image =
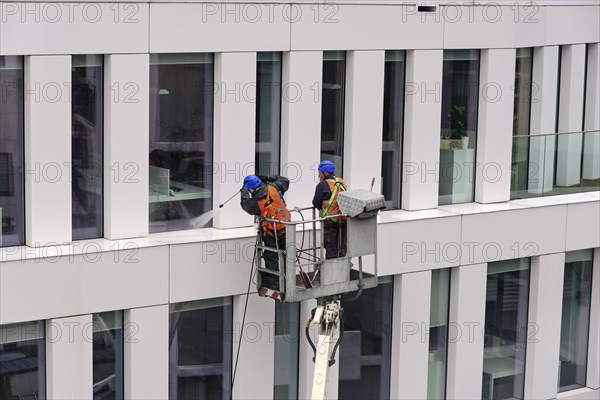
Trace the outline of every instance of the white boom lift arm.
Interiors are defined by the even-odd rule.
[[[306,325],[306,336],[314,352],[313,360],[315,364],[312,392],[312,400],[325,400],[327,397],[327,386],[329,374],[329,367],[335,363],[335,354],[343,335],[343,310],[338,296],[335,297],[321,298],[317,299],[318,303],[317,308],[312,310],[312,314]],[[309,331],[311,324],[318,325],[318,335],[316,347],[312,342]],[[339,330],[339,336],[336,342],[334,338]]]

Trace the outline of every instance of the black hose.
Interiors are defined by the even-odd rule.
[[[335,356],[337,349],[340,344],[344,334],[344,325],[343,312],[343,308],[340,308],[339,313],[339,324],[340,328],[339,329],[340,331],[338,339],[336,343],[332,352],[331,358],[329,361],[329,366],[332,366],[335,362]]]
[[[314,317],[316,311],[316,307],[315,309],[311,310],[311,315],[305,326],[305,334],[308,341],[313,351],[313,362],[315,362],[316,354],[316,348],[313,342],[310,337],[310,334],[309,329]]]

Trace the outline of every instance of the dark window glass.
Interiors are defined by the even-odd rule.
[[[405,65],[405,51],[386,51],[385,56],[384,99],[382,159],[382,190],[385,197],[386,207],[389,209],[400,208],[401,204],[402,160],[402,146],[403,124]]]
[[[430,316],[428,370],[428,385],[427,398],[433,400],[441,400],[445,399],[447,361],[448,325],[450,285],[450,268],[432,270]]]
[[[524,399],[524,392],[525,362],[528,318],[529,282],[530,271],[528,258],[488,263],[486,298],[484,348],[482,399]]]
[[[45,399],[45,347],[44,322],[37,322],[6,325],[0,326],[0,399],[4,400]]]
[[[79,240],[103,237],[103,215],[102,211],[103,195],[103,79],[103,58],[99,55],[74,55],[72,59],[72,207],[72,234],[73,240]]]
[[[344,51],[324,51],[323,57],[322,94],[321,139],[321,160],[329,160],[335,163],[336,169],[336,175],[343,176],[344,117],[345,93],[345,83],[346,55]]]
[[[380,280],[378,287],[364,290],[361,296],[356,301],[347,301],[355,294],[342,295],[342,304],[344,309],[345,329],[339,352],[339,382],[338,391],[340,399],[389,399],[390,389],[391,339],[393,288],[392,280],[388,277]]]
[[[212,209],[212,160],[213,130],[213,102],[214,86],[212,54],[152,54],[150,60],[150,152],[149,156],[150,168],[149,174],[150,194],[150,232],[156,232],[191,229],[195,227],[194,219]]]
[[[93,398],[99,400],[123,400],[123,323],[122,312],[118,311],[97,314],[93,314]]]
[[[275,359],[274,388],[273,398],[276,400],[292,400],[298,398],[298,371],[300,327],[300,303],[281,303],[277,302],[275,308]]]
[[[479,50],[444,50],[442,94],[441,138],[439,192],[439,204],[454,204],[474,201],[475,169],[477,130],[478,95],[479,85]]]
[[[592,291],[592,250],[587,250],[567,253],[565,262],[562,310],[559,364],[559,392],[586,387],[590,311]]]
[[[24,116],[23,111],[24,107],[23,66],[22,57],[12,56],[0,56],[0,192],[1,224],[1,235],[0,246],[10,246],[21,245],[25,244],[24,203]]]
[[[171,400],[204,399],[218,399],[229,400],[231,395],[232,333],[232,307],[230,298],[214,299],[171,305],[170,322],[170,343],[169,347],[170,363],[169,391]],[[257,369],[261,361],[257,360]]]
[[[280,168],[280,147],[281,95],[282,85],[281,81],[282,65],[280,52],[258,52],[257,57],[257,82],[256,105],[256,153],[255,160],[256,166],[255,170],[258,175],[264,175],[279,174]]]

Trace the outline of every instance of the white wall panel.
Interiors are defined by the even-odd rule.
[[[34,54],[98,54],[139,53],[148,51],[148,24],[149,4],[138,2],[130,3],[88,2],[82,3],[56,2],[48,3],[28,2],[24,3],[4,2],[0,4],[3,21],[0,25],[0,54],[7,55]]]
[[[251,266],[255,241],[255,237],[241,239],[174,245],[170,245],[169,299],[171,303],[239,294],[246,292]],[[254,292],[256,288],[254,286],[250,288]]]
[[[167,302],[168,290],[168,248],[164,246],[141,248],[132,243],[124,242],[114,242],[113,248],[122,250],[98,252],[100,245],[92,241],[78,242],[83,254],[75,255],[62,255],[60,248],[47,248],[46,258],[33,258],[25,260],[27,247],[18,248],[23,258],[22,261],[1,262],[0,267],[0,324],[36,320],[153,305]],[[24,281],[26,283],[28,296],[23,296]]]
[[[391,372],[391,378],[390,399],[427,399],[429,332],[430,309],[431,291],[431,271],[420,272],[398,275],[394,277],[394,291],[392,327],[394,334],[392,339]]]
[[[557,110],[559,51],[558,46],[534,47],[533,56],[530,129],[530,135],[548,134],[556,132],[556,120]],[[553,176],[554,160],[554,145],[555,137],[547,135],[545,139],[530,140],[530,152],[529,156],[530,174],[528,185],[528,190],[533,193],[541,193],[552,190],[552,180],[544,177]]]
[[[587,379],[586,385],[591,388],[596,389],[600,389],[600,248],[595,248],[593,256],[592,287],[592,296],[590,314],[589,337]]]
[[[215,210],[213,227],[221,229],[250,225],[254,219],[239,207],[239,196],[234,199],[227,209],[220,209],[219,205],[242,187],[244,176],[248,174],[254,173],[255,149],[256,78],[256,52],[247,53],[219,53],[215,55],[215,85],[216,91],[214,99],[214,162],[215,170],[213,176],[213,210]]]
[[[558,132],[580,132],[583,127],[584,93],[585,85],[585,68],[586,48],[584,44],[563,46],[562,51],[558,119]],[[581,176],[581,149],[583,138],[583,134],[565,135],[558,137],[558,148],[556,168],[556,184],[560,186],[568,186],[579,184]]]
[[[149,202],[148,193],[149,188],[148,177],[149,142],[149,58],[147,54],[138,54],[134,55],[105,55],[104,99],[104,235],[111,240],[144,236],[148,235],[149,220],[148,213]]]
[[[569,204],[567,210],[566,238],[565,251],[569,251],[590,248],[600,247],[600,201],[589,202],[573,204]]]
[[[376,133],[382,132],[383,120],[384,70],[385,51],[349,51],[347,55],[346,67],[347,71],[346,80],[344,139],[344,177],[350,188],[369,188],[373,177],[376,178],[374,188],[377,193],[381,185],[381,172],[382,142]]]
[[[160,305],[159,306],[131,309],[124,312],[124,399],[151,399],[160,400],[169,398],[169,305]]]
[[[460,216],[406,221],[399,224],[379,224],[378,229],[378,274],[382,276],[396,274],[457,266],[461,258],[460,237]]]
[[[46,378],[47,398],[52,399],[89,399],[93,397],[92,389],[93,383],[92,371],[93,353],[92,345],[93,335],[92,314],[73,317],[46,320],[46,329],[45,333],[46,343]]]
[[[25,107],[24,111],[25,143],[25,192],[26,242],[28,246],[40,246],[71,241],[72,236],[71,213],[71,112],[71,56],[26,56],[24,65],[25,73],[24,92]]]
[[[151,53],[194,52],[269,51],[284,51],[289,49],[290,37],[289,14],[290,6],[279,5],[224,3],[191,3],[168,4],[154,3],[150,4],[150,18],[149,47]]]
[[[317,167],[320,160],[321,132],[321,95],[320,91],[322,78],[323,52],[319,51],[313,52],[289,52],[283,54],[281,140],[281,173],[289,178],[291,182],[290,189],[285,198],[289,209],[295,206],[305,207],[310,205],[318,179]]]
[[[275,368],[280,368],[271,360],[275,360],[274,348],[275,336],[275,301],[267,298],[262,298],[251,292],[248,303],[243,335],[241,331],[246,295],[235,296],[233,303],[233,328],[235,333],[233,337],[232,368],[236,367],[235,362],[240,339],[241,344],[232,398],[241,400],[252,399],[269,399],[273,397],[273,392]],[[260,378],[256,378],[259,369]]]
[[[565,204],[564,206],[558,206],[531,208],[527,209],[465,215],[462,218],[462,239],[463,247],[461,264],[465,265],[473,263],[490,262],[552,253],[564,251],[566,226],[566,217],[567,209]],[[485,227],[493,227],[493,229],[485,229]]]
[[[416,50],[407,52],[406,63],[406,87],[405,92],[403,166],[402,181],[402,208],[411,211],[438,207],[438,203],[440,142],[441,100],[441,92],[443,57],[443,50]]]
[[[587,6],[575,7],[566,5],[551,7],[546,7],[546,18],[545,35],[546,45],[586,43],[600,42],[600,32],[598,29],[598,22],[600,19],[600,8],[596,2],[596,6]]]
[[[482,389],[484,336],[483,331],[485,323],[485,307],[487,268],[487,264],[476,264],[454,268],[451,272],[451,278],[450,299],[446,388],[446,398],[451,399],[481,399]]]
[[[558,253],[531,258],[530,271],[530,284],[525,375],[525,398],[534,399],[548,399],[555,398],[557,391],[556,385],[548,384],[552,382],[558,382],[559,358],[561,326],[561,313],[556,311],[562,309],[563,285],[565,262],[565,253]]]
[[[441,48],[444,25],[441,20],[433,15],[417,13],[414,7],[410,5],[400,5],[390,6],[384,5],[374,6],[370,5],[325,4],[321,5],[298,5],[294,7],[295,12],[292,18],[288,18],[291,22],[291,50],[339,50],[418,49]]]
[[[512,136],[514,105],[514,92],[508,89],[515,85],[515,61],[516,53],[515,49],[489,49],[481,51],[480,74],[480,90],[478,114],[477,151],[475,201],[482,203],[490,203],[510,200]]]

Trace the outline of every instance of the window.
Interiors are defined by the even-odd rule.
[[[322,99],[321,140],[321,159],[334,162],[336,169],[336,175],[343,176],[343,149],[344,121],[345,85],[346,53],[343,51],[324,51],[323,56]]]
[[[403,121],[405,74],[405,51],[386,51],[385,56],[384,97],[383,132],[382,163],[382,190],[385,197],[385,202],[388,209],[401,208],[402,154]]]
[[[354,293],[342,296],[342,302],[344,310],[345,330],[340,346],[339,355],[339,382],[338,391],[340,399],[388,399],[390,394],[391,337],[393,290],[393,285],[391,277],[387,277],[379,279],[379,285],[375,288],[364,290],[359,298],[354,301],[344,301],[353,297]]]
[[[45,344],[44,321],[33,322],[0,326],[0,399],[45,399]]]
[[[300,303],[281,303],[277,302],[275,308],[275,359],[274,388],[273,400],[290,400],[298,398],[298,373],[300,326]]]
[[[98,400],[106,399],[123,400],[123,319],[121,311],[115,311],[96,314],[93,314],[93,398]]]
[[[443,64],[442,100],[439,194],[439,205],[470,202],[474,201],[475,167],[476,154],[478,98],[479,82],[479,50],[445,50]]]
[[[448,326],[449,310],[450,280],[450,269],[438,269],[432,271],[429,340],[428,379],[428,385],[427,398],[431,400],[445,399],[447,360]]]
[[[525,358],[528,321],[529,279],[530,274],[529,259],[517,259],[498,262],[488,263],[486,299],[482,399],[524,399]]]
[[[170,400],[198,399],[219,399],[228,400],[231,395],[231,385],[232,341],[231,335],[232,329],[232,309],[231,298],[216,298],[207,300],[174,304],[170,305],[170,327],[169,350],[170,360],[169,367],[170,375],[169,382]],[[260,363],[257,359],[257,369]]]
[[[0,103],[0,197],[1,219],[1,235],[0,246],[8,246],[23,245],[25,241],[24,183],[24,111],[23,58],[15,56],[0,56]]]
[[[103,199],[103,61],[102,55],[73,55],[72,60],[72,193],[72,234],[73,240],[99,238],[103,236],[103,215],[102,211]]]
[[[255,170],[258,175],[266,175],[279,174],[280,152],[280,138],[282,70],[281,52],[258,52],[257,57],[257,82],[256,105],[256,143]]]
[[[214,83],[212,54],[151,54],[150,59],[150,138],[149,155],[150,169],[149,173],[150,199],[150,232],[158,232],[191,229],[193,219],[212,209],[212,176],[213,112]]]
[[[562,312],[559,363],[559,381],[558,388],[560,392],[581,388],[586,386],[590,307],[592,291],[592,264],[593,250],[583,250],[566,253],[564,277]]]
[[[513,135],[518,136],[524,136],[529,135],[532,88],[533,48],[520,48],[516,50],[516,67],[514,89]],[[511,183],[511,192],[526,192],[528,188],[528,176],[529,154],[528,148],[529,138],[525,137],[513,139],[512,154]]]

